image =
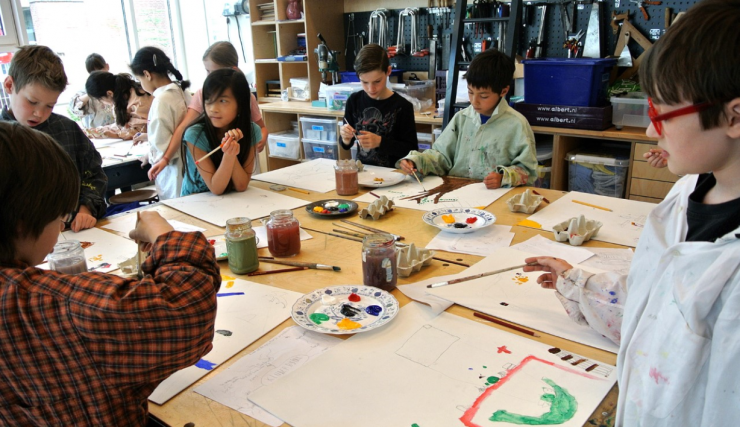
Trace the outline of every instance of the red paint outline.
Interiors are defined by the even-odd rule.
[[[597,377],[562,366],[553,362],[544,360],[532,355],[525,357],[514,369],[507,372],[505,376],[501,378],[498,382],[490,386],[477,398],[473,404],[459,419],[466,427],[483,427],[471,421],[475,416],[484,400],[488,398],[492,393],[508,381],[514,374],[518,372],[526,365],[532,361],[540,362],[545,364],[562,370],[571,373],[590,379],[604,381],[605,379]]]

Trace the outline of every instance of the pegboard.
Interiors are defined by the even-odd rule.
[[[602,57],[613,55],[617,40],[610,24],[613,10],[619,13],[629,12],[629,21],[646,37],[652,41],[657,40],[665,31],[665,8],[671,8],[674,14],[686,11],[699,0],[663,0],[660,5],[644,5],[649,16],[649,20],[645,20],[638,4],[627,0],[600,1],[600,29],[602,45],[601,49]],[[529,22],[522,21],[522,25],[518,33],[517,54],[524,57],[531,39],[537,39],[542,10],[539,5],[547,4],[546,23],[543,35],[543,57],[567,57],[567,51],[563,46],[565,35],[561,18],[563,3],[558,1],[550,3],[531,1],[524,1],[523,5],[530,8]],[[451,34],[455,16],[454,9],[450,7],[447,13],[433,13],[441,8],[419,7],[417,15],[417,41],[419,49],[428,48],[427,25],[432,25],[433,33],[438,35],[438,61],[445,63],[437,69],[447,69],[448,58],[442,58],[442,46],[444,34]],[[345,43],[341,48],[346,70],[352,70],[355,56],[355,44],[359,44],[359,39],[350,36],[365,32],[364,43],[368,43],[368,23],[372,12],[356,12],[343,14]],[[410,55],[410,44],[411,32],[410,17],[405,17],[404,35],[406,54],[396,56],[390,60],[397,68],[409,71],[426,71],[429,67],[429,57],[414,57]],[[585,33],[588,27],[592,6],[589,1],[567,2],[573,30],[568,33],[572,36],[581,28]],[[498,37],[498,22],[484,25],[483,35],[476,34],[475,24],[467,25],[464,29],[464,38],[469,41],[471,50],[484,39],[490,38],[495,48]],[[388,22],[388,31],[386,47],[395,45],[398,29],[399,13],[404,9],[387,10]],[[629,48],[634,57],[639,56],[643,50],[636,42],[630,41]],[[350,17],[354,25],[350,27]],[[585,42],[585,35],[581,40]]]

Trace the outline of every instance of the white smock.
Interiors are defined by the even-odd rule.
[[[178,84],[171,83],[155,90],[152,94],[154,98],[148,116],[148,140],[150,145],[149,162],[153,165],[164,155],[170,143],[174,131],[183,119],[186,113],[190,96],[182,90]],[[180,151],[179,147],[170,160],[169,164],[162,169],[155,179],[156,188],[160,199],[164,200],[179,197],[182,183],[182,164]]]

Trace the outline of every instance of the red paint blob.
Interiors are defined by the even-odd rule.
[[[471,224],[475,223],[476,222],[478,218],[476,217],[470,217],[466,219],[466,223]]]
[[[215,246],[216,241],[214,240],[216,239],[209,239],[208,241],[210,245]]]
[[[355,302],[359,302],[361,299],[362,298],[358,295],[354,293],[352,293],[348,298],[349,301]]]

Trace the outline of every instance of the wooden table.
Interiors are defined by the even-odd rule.
[[[314,270],[250,277],[234,275],[224,260],[219,263],[224,274],[301,293],[307,293],[322,287],[333,285],[362,283],[361,243],[311,232],[315,238],[301,242],[301,252],[294,260],[316,262],[340,266],[341,272]],[[171,425],[179,427],[191,422],[197,426],[267,426],[262,423],[194,392],[194,388],[265,343],[287,327],[295,325],[290,318],[163,405],[157,405],[149,402],[149,412]],[[425,224],[421,219],[422,211],[397,208],[385,216],[369,225],[406,237],[404,242],[413,242],[422,248],[438,233],[437,229]],[[615,354],[540,332],[541,338],[536,338],[475,318],[472,310],[454,304],[446,311],[497,328],[532,339],[612,365],[617,364]],[[527,240],[537,234],[553,239],[552,233],[514,225],[529,215],[510,212],[506,204],[508,198],[525,190],[517,187],[485,209],[496,215],[498,224],[511,225],[515,235],[512,245]],[[398,278],[398,284],[411,283],[437,276],[459,273],[467,267],[436,261],[407,278]],[[157,210],[167,219],[174,219],[206,228],[206,236],[223,234],[225,230],[158,203],[150,208]],[[293,211],[302,226],[329,232],[333,229],[332,220],[312,217],[301,207]],[[597,426],[603,424],[603,417],[610,417],[616,404],[617,390],[616,385],[590,418]],[[478,256],[437,251],[437,257],[473,264],[483,258]],[[286,190],[283,194],[310,201],[314,201],[336,197],[336,192],[306,194]],[[537,189],[552,202],[561,197],[565,192],[553,190]],[[402,307],[411,301],[397,289],[392,292]],[[591,240],[583,246],[616,247],[620,246]],[[279,265],[260,263],[261,270],[285,268]],[[270,184],[252,180],[251,186],[268,189]],[[99,221],[99,226],[116,221],[120,218]],[[261,256],[270,256],[267,248],[258,250]],[[360,222],[360,218],[352,217],[351,221]],[[594,426],[590,421],[587,426]]]

